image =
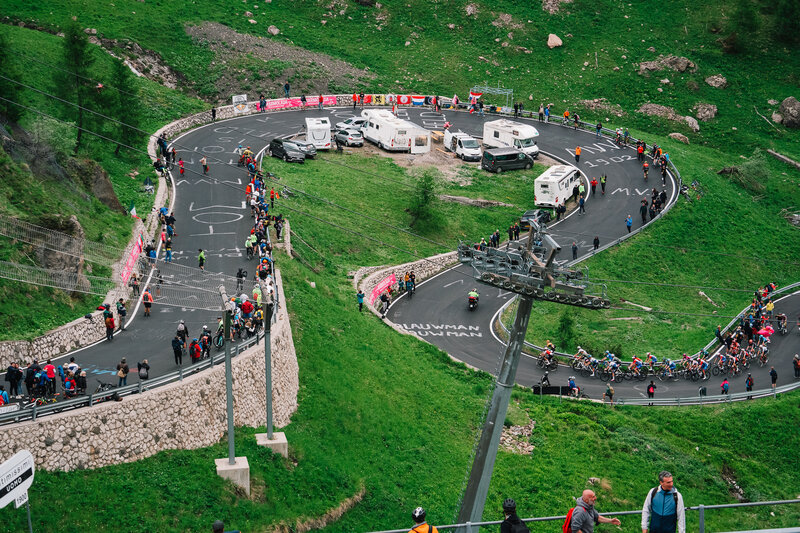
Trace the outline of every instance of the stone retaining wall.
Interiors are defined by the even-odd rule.
[[[194,449],[217,443],[227,432],[224,364],[178,381],[137,395],[126,396],[121,402],[106,402],[77,411],[71,411],[8,427],[4,431],[4,450],[8,456],[22,449],[32,451],[39,469],[68,471],[136,461],[168,449]],[[271,334],[273,399],[273,416],[276,427],[286,426],[296,409],[299,385],[298,366],[286,307],[282,304]],[[266,422],[264,347],[263,342],[237,356],[232,360],[235,425],[262,427]],[[280,271],[276,269],[276,284],[281,302],[285,302]]]

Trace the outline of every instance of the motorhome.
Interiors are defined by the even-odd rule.
[[[576,167],[569,165],[556,165],[551,167],[534,180],[535,205],[541,207],[556,207],[564,204],[568,198],[572,196],[574,186],[580,183],[581,176]]]
[[[480,144],[474,138],[463,132],[454,132],[450,129],[445,130],[443,142],[445,149],[453,152],[465,161],[479,161],[481,158]]]
[[[505,119],[500,119],[484,123],[483,136],[483,144],[489,147],[508,147],[515,148],[524,152],[534,158],[538,158],[539,150],[536,140],[540,133],[533,126]]]
[[[369,141],[388,151],[407,151],[413,154],[430,152],[431,136],[429,131],[411,122],[397,118],[390,110],[364,110],[361,115],[368,119],[362,128],[364,138]]]
[[[305,118],[306,137],[306,141],[313,144],[317,150],[325,150],[330,149],[332,145],[331,134],[331,124],[329,118],[324,117],[320,118]]]

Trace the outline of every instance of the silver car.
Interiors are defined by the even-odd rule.
[[[317,154],[316,148],[313,143],[305,141],[299,140],[294,140],[292,141],[305,156],[305,157],[310,159],[314,159]]]
[[[342,144],[346,146],[363,146],[364,142],[363,136],[360,131],[349,129],[343,129],[338,131],[335,135],[335,142]]]
[[[367,122],[367,118],[361,117],[352,117],[336,124],[335,127],[336,130],[353,130],[360,131],[363,125]]]

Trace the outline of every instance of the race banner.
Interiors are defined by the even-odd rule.
[[[397,98],[397,103],[400,105],[410,105],[412,102],[411,96],[407,95],[398,95]]]
[[[139,257],[143,249],[144,240],[142,236],[140,235],[133,247],[120,273],[122,281],[127,284],[136,265]]]
[[[294,98],[283,98],[266,100],[265,110],[271,110],[295,108],[303,107],[303,103],[299,97]],[[323,105],[336,105],[336,96],[323,96]],[[319,97],[307,97],[306,107],[318,105],[319,101]],[[260,111],[260,104],[256,104],[259,111]]]
[[[234,95],[232,98],[232,102],[235,114],[241,114],[249,112],[248,100],[246,94],[242,95]]]
[[[383,279],[373,290],[371,294],[369,299],[370,305],[374,304],[375,300],[379,298],[381,294],[396,283],[396,277],[394,273]]]

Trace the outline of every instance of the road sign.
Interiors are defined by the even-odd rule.
[[[18,452],[0,466],[0,508],[5,507],[9,503],[26,493],[31,486],[34,478],[35,463],[32,455],[28,450],[23,450]]]

